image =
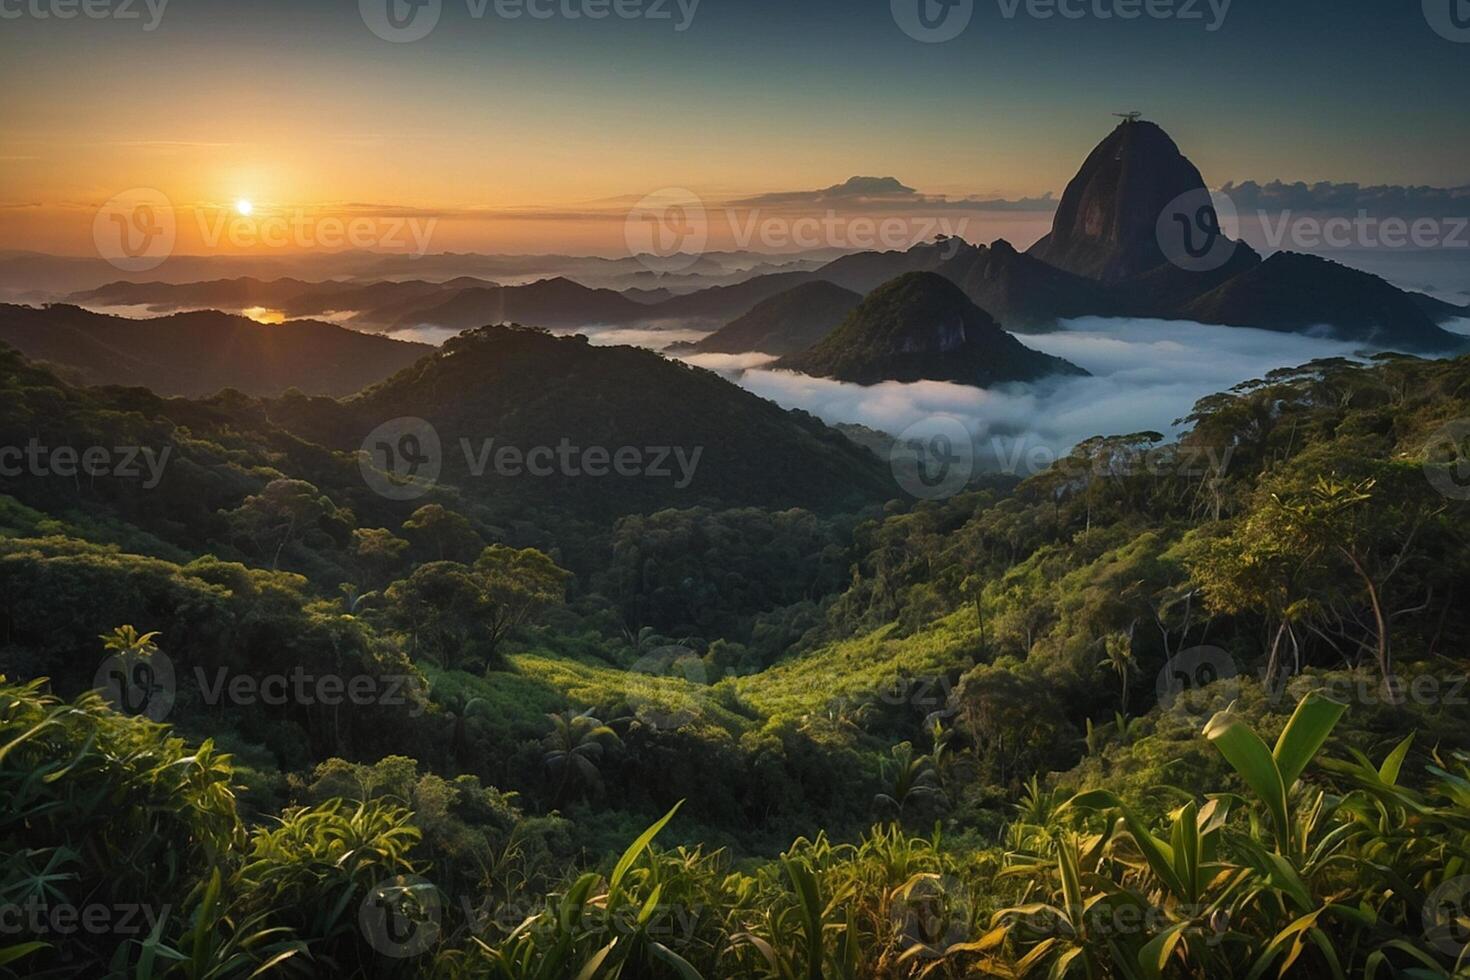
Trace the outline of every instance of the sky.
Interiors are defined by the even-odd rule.
[[[626,252],[624,217],[645,196],[680,187],[708,206],[839,185],[853,176],[894,177],[943,215],[957,199],[1020,201],[1058,194],[1119,111],[1138,110],[1167,129],[1214,186],[1247,180],[1328,181],[1457,187],[1470,183],[1470,125],[1462,104],[1470,41],[1448,16],[1448,0],[960,0],[948,11],[935,0],[476,0],[360,0],[85,0],[0,1],[0,248],[87,254],[97,210],[123,191],[155,189],[180,213],[179,250],[190,252],[322,247],[321,235],[296,230],[271,245],[216,232],[220,221],[273,216],[312,228],[326,215],[368,223],[370,248],[407,219],[436,222],[432,250]],[[987,207],[970,237],[1036,237],[1046,222]],[[387,41],[389,1],[411,28],[434,25],[417,41]],[[954,38],[931,43],[916,38],[920,2]],[[1074,16],[1043,16],[1059,1]]]

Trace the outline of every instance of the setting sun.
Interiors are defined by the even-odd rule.
[[[250,200],[241,198],[235,202],[235,209],[241,216],[248,216],[252,214],[253,210],[253,205]]]

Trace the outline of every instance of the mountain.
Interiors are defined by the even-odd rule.
[[[1068,272],[1111,284],[1145,273],[1168,261],[1158,241],[1157,227],[1161,215],[1178,197],[1193,192],[1208,202],[1208,191],[1199,170],[1186,158],[1165,131],[1153,122],[1125,120],[1092,151],[1065,190],[1054,219],[1052,231],[1030,248],[1030,254]]]
[[[860,252],[838,258],[817,270],[817,277],[862,294],[870,292],[880,285],[908,272],[935,271],[948,262],[955,261],[977,249],[959,237],[940,237],[934,241],[919,243],[906,250]]]
[[[1470,318],[1470,304],[1459,306],[1423,293],[1410,292],[1409,295],[1413,301],[1437,323],[1441,324],[1447,321],[1457,319]]]
[[[941,264],[935,271],[960,287],[972,302],[996,317],[1007,330],[1038,330],[1054,328],[1060,318],[1115,315],[1120,312],[1118,299],[1111,290],[1099,283],[1052,266],[1031,255],[1019,252],[1006,240],[998,240],[990,246],[967,248],[954,258]]]
[[[874,290],[849,317],[811,350],[781,358],[774,367],[866,385],[887,381],[941,380],[984,387],[1008,382],[1031,381],[1053,374],[1087,374],[1083,370],[1062,359],[1030,349],[1000,328],[992,317],[973,303],[956,284],[934,272],[907,273]]]
[[[72,368],[88,383],[144,386],[166,395],[205,396],[229,387],[253,394],[276,394],[294,387],[311,394],[348,395],[407,366],[432,349],[425,345],[372,336],[324,322],[303,320],[268,326],[240,316],[213,311],[190,312],[150,319],[135,319],[99,314],[69,305],[40,307],[0,305],[0,340],[28,357]]]
[[[758,276],[735,284],[710,287],[679,296],[645,309],[644,316],[650,319],[685,319],[727,322],[748,312],[761,302],[796,286],[822,277],[818,273],[806,271],[789,271]]]
[[[437,294],[446,296],[467,287],[494,287],[494,281],[466,277],[446,282],[418,280],[369,282],[335,280],[312,282],[291,278],[263,280],[251,276],[187,283],[115,281],[97,288],[72,294],[67,299],[83,306],[144,305],[158,312],[188,309],[238,310],[259,307],[279,310],[289,317],[315,316],[334,312],[371,310],[388,304],[418,301]]]
[[[593,289],[563,277],[554,277],[519,286],[476,287],[458,290],[446,298],[437,294],[424,300],[371,311],[362,315],[361,320],[388,324],[392,330],[431,325],[458,330],[511,321],[526,322],[548,327],[562,327],[630,321],[650,318],[650,311],[661,308],[636,301],[610,289]]]
[[[1318,257],[1280,252],[1265,260],[1244,242],[1200,238],[1195,245],[1215,244],[1202,256],[1160,234],[1161,218],[1184,199],[1183,212],[1212,202],[1202,176],[1163,129],[1150,121],[1124,120],[1091,152],[1063,195],[1050,233],[1029,250],[1028,256],[1106,287],[1109,293],[1095,297],[1042,282],[1025,282],[1010,291],[967,288],[972,297],[998,311],[1004,320],[1008,309],[1022,305],[1043,316],[1053,306],[1085,309],[1096,301],[1120,315],[1192,320],[1203,323],[1296,332],[1324,331],[1343,339],[1412,351],[1456,350],[1463,346],[1460,338],[1435,325],[1454,316],[1454,308],[1398,288],[1378,277]],[[1198,229],[1179,229],[1192,237]],[[1058,302],[1059,295],[1076,303]]]
[[[1465,339],[1440,328],[1412,296],[1378,277],[1320,257],[1279,251],[1251,270],[1233,278],[1183,308],[1179,315],[1205,323],[1255,327],[1277,331],[1306,332],[1324,328],[1339,339],[1428,352],[1459,350],[1465,346]]]
[[[584,337],[558,337],[530,328],[497,325],[466,332],[401,372],[352,398],[342,400],[285,398],[271,404],[270,418],[306,440],[351,453],[385,420],[407,417],[428,420],[442,445],[441,484],[452,485],[464,497],[517,519],[527,508],[564,510],[589,517],[702,506],[804,507],[824,511],[856,508],[898,495],[886,468],[871,454],[808,414],[787,411],[711,373],[641,348],[591,346]],[[564,444],[602,452],[601,468],[624,453],[640,458],[644,473],[581,473],[586,457],[573,456],[572,470],[547,460],[548,475],[502,473],[490,462],[476,475],[482,454],[510,449],[527,457],[540,446],[555,450]]]
[[[704,353],[734,353],[757,352],[779,355],[795,353],[813,346],[844,320],[863,301],[861,295],[827,281],[815,281],[799,285],[759,303],[750,311],[709,336],[684,349]]]

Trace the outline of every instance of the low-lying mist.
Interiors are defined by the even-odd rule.
[[[1198,399],[1280,368],[1327,357],[1356,355],[1359,345],[1301,335],[1173,321],[1084,318],[1066,322],[1057,333],[1021,335],[1027,345],[1074,362],[1093,374],[1085,378],[1059,378],[1030,385],[1010,385],[987,390],[943,382],[887,383],[867,387],[761,368],[771,359],[750,355],[692,355],[685,360],[724,374],[747,389],[785,407],[803,409],[831,424],[855,423],[895,435],[935,416],[958,418],[971,432],[978,454],[1031,467],[1044,465],[1088,437],[1154,430],[1170,436]]]

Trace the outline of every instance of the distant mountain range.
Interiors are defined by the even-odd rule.
[[[1203,177],[1163,129],[1152,122],[1129,120],[1115,128],[1089,155],[1059,202],[1051,232],[1024,253],[1002,240],[985,247],[946,237],[901,251],[845,254],[815,268],[807,259],[761,265],[742,252],[703,255],[694,273],[631,272],[625,260],[585,260],[584,267],[640,283],[626,291],[589,285],[563,275],[512,286],[472,277],[373,282],[243,278],[192,283],[117,282],[75,295],[74,301],[91,305],[142,304],[154,310],[267,307],[293,317],[335,315],[357,329],[389,332],[427,326],[460,330],[494,323],[519,322],[559,329],[626,324],[710,325],[721,328],[691,350],[736,353],[758,350],[789,356],[818,343],[856,295],[864,295],[907,273],[933,272],[955,283],[971,301],[1005,328],[1021,332],[1054,329],[1060,321],[1085,316],[1162,318],[1324,335],[1413,353],[1463,350],[1465,338],[1440,328],[1450,318],[1470,316],[1470,309],[1400,289],[1376,276],[1313,256],[1279,252],[1264,260],[1249,246],[1220,234],[1209,236],[1221,258],[1199,265],[1167,253],[1165,235],[1177,221],[1198,221],[1210,199]],[[458,269],[469,257],[425,257],[426,269]],[[513,269],[535,264],[529,257],[507,257],[497,265]],[[734,280],[688,290],[707,275]],[[1196,229],[1184,228],[1186,249]]]
[[[697,343],[676,345],[667,349],[671,353],[729,353],[758,352],[775,355],[790,354],[805,350],[821,340],[845,319],[864,300],[861,294],[824,280],[816,280],[801,284],[760,302],[748,312]]]
[[[31,359],[64,366],[85,383],[145,386],[160,394],[202,397],[229,388],[260,395],[278,394],[294,387],[312,394],[348,395],[401,369],[432,351],[433,347],[362,333],[325,322],[301,320],[268,326],[244,317],[210,310],[148,319],[134,319],[105,315],[66,305],[43,307],[0,305],[0,340]]]
[[[956,284],[934,272],[914,272],[903,274],[870,293],[842,324],[809,350],[781,358],[773,367],[865,385],[888,381],[938,380],[985,387],[1002,383],[1035,381],[1051,375],[1086,375],[1085,371],[1067,361],[1030,349],[1004,330],[989,314],[975,305]]]

